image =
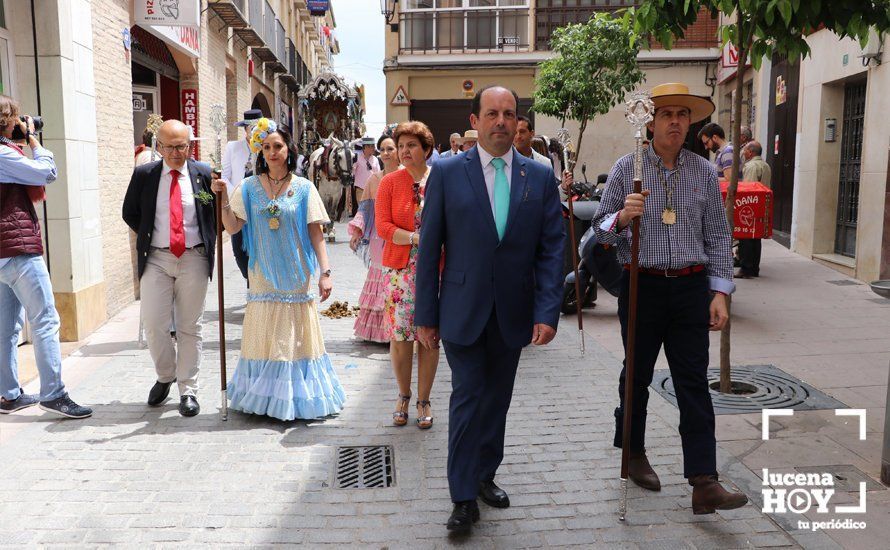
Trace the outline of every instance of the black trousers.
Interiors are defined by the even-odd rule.
[[[707,276],[702,272],[692,275],[672,278],[645,274],[639,274],[633,398],[630,441],[631,450],[638,451],[645,449],[646,410],[656,361],[663,344],[671,373],[680,414],[679,428],[684,458],[684,478],[702,474],[716,474],[716,448],[714,412],[707,382],[709,352],[710,295]],[[629,273],[625,271],[618,309],[625,350],[627,345],[627,324]],[[615,410],[616,428],[614,446],[620,448],[622,444],[625,378],[625,368],[619,376],[620,406]]]
[[[450,342],[443,342],[448,363],[452,371],[452,392],[449,405],[449,435],[447,471],[452,502],[476,500],[479,482],[493,480],[504,455],[504,441],[507,413],[510,405],[521,348],[509,348],[503,340],[494,309],[488,323],[477,341],[467,347]]]
[[[243,232],[239,231],[231,236],[231,243],[236,263],[244,278],[248,279],[248,268],[249,260],[248,253],[242,249],[243,241]]]
[[[739,266],[742,271],[750,275],[758,276],[761,258],[762,243],[760,239],[739,239],[738,252],[740,264]]]

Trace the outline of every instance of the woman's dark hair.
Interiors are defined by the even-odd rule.
[[[290,134],[286,129],[279,126],[275,133],[279,134],[286,145],[288,151],[287,164],[288,172],[295,172],[297,166],[298,152]],[[268,173],[269,169],[268,163],[265,160],[261,149],[257,155],[255,172],[257,175]]]
[[[150,147],[152,143],[153,132],[148,128],[146,128],[143,133],[142,138],[142,144],[146,146],[146,147]]]
[[[385,139],[390,139],[394,141],[393,136],[389,133],[383,133],[385,134],[381,135],[377,142],[376,147],[378,151],[381,149],[383,141],[387,140]]]

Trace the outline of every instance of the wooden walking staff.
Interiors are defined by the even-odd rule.
[[[223,232],[221,198],[219,192],[216,197],[215,206],[217,235],[216,244],[217,281],[218,293],[219,327],[221,397],[221,413],[223,421],[227,421],[227,388],[226,355],[224,290],[222,236]],[[216,135],[216,143],[215,154],[211,156],[214,171],[220,174],[222,149],[221,140],[221,133],[225,127],[226,119],[224,107],[219,104],[215,104],[211,107],[210,124]]]
[[[583,299],[580,293],[580,281],[578,263],[578,248],[574,224],[574,215],[573,202],[571,194],[571,189],[567,194],[567,198],[569,217],[569,232],[574,274],[574,279],[576,306],[580,343],[580,351],[583,356],[585,352],[585,342],[583,326],[582,307],[581,308]],[[563,163],[566,170],[572,173],[576,160],[576,155],[574,155],[574,146],[570,139],[569,131],[565,128],[561,128],[557,133],[556,138],[563,148]]]
[[[633,407],[633,392],[636,328],[640,237],[640,216],[632,220],[631,256],[627,326],[624,403],[623,412],[621,470],[620,476],[622,493],[619,505],[619,520],[625,522],[627,509],[628,469],[630,450],[631,422]],[[633,93],[626,105],[626,118],[635,128],[635,139],[633,193],[642,193],[642,161],[643,157],[642,134],[644,126],[653,119],[654,105],[646,91],[638,91]]]

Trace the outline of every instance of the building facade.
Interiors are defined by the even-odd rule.
[[[388,99],[387,122],[394,123],[410,119],[423,120],[430,125],[438,142],[447,146],[449,133],[469,130],[470,100],[478,89],[497,83],[513,88],[520,97],[520,113],[527,114],[531,104],[538,64],[553,55],[549,47],[552,30],[569,23],[586,21],[597,11],[613,10],[633,5],[631,0],[592,0],[588,2],[569,0],[495,0],[487,2],[472,0],[401,0],[386,32],[386,57],[384,66]],[[703,13],[698,21],[670,52],[656,45],[640,53],[639,59],[646,76],[645,88],[672,81],[686,81],[693,93],[713,97],[719,105],[716,83],[716,68],[721,55],[716,36],[717,20]],[[589,124],[578,156],[592,174],[607,172],[617,158],[633,149],[633,138],[621,105]],[[536,133],[553,137],[561,125],[557,119],[532,114]],[[567,123],[573,135],[577,135],[577,123]]]
[[[794,205],[790,244],[794,251],[865,282],[890,278],[890,186],[888,180],[890,129],[883,119],[890,108],[890,99],[885,92],[890,88],[890,67],[881,61],[887,41],[873,35],[865,47],[853,40],[840,38],[826,30],[820,30],[807,38],[812,54],[799,62],[797,82],[783,81],[780,75],[773,79],[772,103],[777,104],[793,97],[797,111],[794,128],[797,145],[793,198]]]
[[[135,23],[140,0],[35,0],[33,20],[30,1],[0,0],[0,81],[3,93],[17,98],[24,113],[44,116],[43,144],[55,154],[59,179],[48,187],[43,222],[47,259],[62,325],[62,341],[79,340],[138,297],[134,242],[121,217],[121,205],[134,165],[134,146],[140,144],[148,115],[158,113],[165,119],[178,118],[193,126],[197,141],[193,153],[198,160],[210,161],[216,142],[209,120],[212,105],[224,106],[228,124],[222,141],[241,138],[233,125],[248,108],[256,108],[293,129],[297,90],[317,74],[331,69],[338,46],[333,31],[335,20],[331,10],[313,17],[305,0],[183,0],[196,5],[200,18],[196,26],[159,26]]]

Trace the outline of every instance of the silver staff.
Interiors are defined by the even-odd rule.
[[[567,192],[567,203],[569,215],[569,231],[572,261],[575,280],[574,284],[575,288],[575,298],[579,333],[580,349],[582,356],[585,352],[585,337],[583,328],[582,305],[583,299],[580,293],[580,281],[578,265],[578,258],[577,241],[575,231],[575,223],[573,201],[571,189]],[[561,128],[557,133],[556,138],[563,148],[563,165],[565,170],[572,172],[577,158],[573,144],[571,140],[569,131],[565,128]]]
[[[636,217],[632,222],[631,255],[629,290],[625,368],[625,383],[623,416],[621,469],[620,478],[622,495],[619,504],[619,521],[626,521],[628,482],[628,469],[630,449],[631,422],[633,406],[633,394],[638,282],[640,235],[640,218]],[[632,94],[630,99],[626,104],[626,118],[635,129],[634,171],[633,188],[634,193],[641,193],[643,170],[642,166],[643,156],[642,136],[643,128],[653,119],[654,105],[646,91],[637,91]]]
[[[223,228],[222,223],[222,212],[220,196],[218,193],[215,202],[217,233],[216,248],[219,322],[221,397],[221,413],[223,422],[227,420],[227,391],[225,319],[222,235]],[[221,159],[222,149],[221,134],[225,127],[226,123],[225,108],[218,103],[211,106],[210,118],[210,124],[216,136],[216,144],[215,151],[211,158],[215,172],[221,173],[222,164]]]

